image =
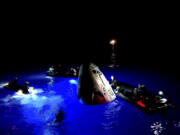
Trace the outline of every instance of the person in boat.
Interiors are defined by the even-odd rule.
[[[115,76],[111,76],[111,78],[110,83],[112,88],[115,89],[116,89],[117,85],[118,87],[118,81],[113,77]]]
[[[58,64],[57,69],[57,71],[61,73],[62,72],[66,72],[68,68],[68,65],[66,64]]]
[[[73,76],[77,76],[78,74],[77,75],[77,70],[75,68],[71,68],[70,70]]]
[[[18,86],[17,85],[18,78],[16,77],[15,79],[8,83],[8,87],[10,87],[10,88],[14,89]]]
[[[59,122],[63,121],[65,117],[63,111],[61,109],[56,115],[56,117],[54,121],[55,122]]]
[[[49,68],[48,72],[50,73],[54,73],[55,69],[54,65],[53,65]]]
[[[54,67],[52,65],[49,69],[49,72],[53,72],[54,71]]]
[[[134,88],[132,92],[132,96],[133,94],[132,99],[137,100],[138,99],[137,95],[138,97],[138,88]]]
[[[138,84],[138,86],[136,90],[137,90],[137,93],[139,96],[144,95],[148,95],[148,93],[147,89],[145,85]]]
[[[29,93],[28,88],[28,86],[29,82],[25,82],[23,88],[22,86],[22,90],[24,94],[28,94]]]

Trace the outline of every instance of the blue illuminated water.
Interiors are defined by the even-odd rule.
[[[29,81],[29,85],[34,88],[37,92],[24,96],[8,90],[4,89],[3,85],[13,78],[16,75],[12,74],[1,76],[0,80],[0,134],[3,135],[70,135],[141,135],[180,135],[180,105],[179,101],[180,93],[180,83],[172,77],[164,73],[151,71],[138,68],[124,68],[120,67],[115,69],[100,67],[108,79],[112,74],[120,81],[132,84],[133,85],[137,85],[138,83],[145,84],[150,91],[164,90],[168,95],[169,99],[176,105],[176,109],[171,109],[165,114],[157,114],[149,115],[144,113],[124,100],[117,97],[113,102],[101,105],[85,105],[79,102],[77,98],[77,92],[78,78],[46,77],[44,71],[17,73],[21,83],[23,84],[24,80]],[[60,110],[64,111],[65,119],[60,123],[57,124],[53,123],[56,113]]]

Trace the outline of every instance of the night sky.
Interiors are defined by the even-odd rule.
[[[139,66],[149,68],[153,68],[161,70],[170,71],[178,74],[179,68],[178,61],[179,63],[179,51],[178,46],[179,44],[177,32],[177,24],[176,20],[167,21],[167,19],[158,19],[158,17],[154,19],[137,19],[135,20],[131,19],[120,21],[116,21],[109,23],[95,21],[91,22],[80,22],[73,23],[70,21],[62,24],[50,22],[29,22],[25,21],[20,23],[18,22],[15,23],[9,22],[2,26],[1,49],[1,65],[2,70],[7,69],[7,67],[25,67],[32,65],[58,63],[82,63],[87,62],[104,63],[108,63],[111,47],[109,44],[109,40],[115,37],[118,41],[116,50],[118,55],[118,59],[120,63],[130,66]]]

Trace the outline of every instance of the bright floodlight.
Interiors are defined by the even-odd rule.
[[[117,40],[113,39],[111,41],[110,39],[110,44],[114,46],[117,42]]]
[[[159,91],[158,94],[160,95],[164,95],[163,91]]]

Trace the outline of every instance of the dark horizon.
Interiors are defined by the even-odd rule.
[[[13,27],[3,31],[3,35],[1,43],[2,44],[1,63],[1,69],[5,69],[8,67],[23,67],[25,68],[32,65],[38,65],[58,63],[80,63],[93,62],[101,64],[107,63],[109,62],[111,46],[110,47],[109,42],[113,37],[118,41],[116,50],[118,55],[118,63],[129,66],[136,66],[155,69],[162,70],[179,74],[179,69],[180,67],[178,63],[179,59],[179,50],[177,46],[179,42],[176,34],[172,25],[165,27],[165,25],[160,26],[158,25],[141,25],[143,24],[132,25],[126,24],[119,27],[115,26],[109,29],[96,29],[97,27],[92,29],[88,28],[82,30],[77,28],[70,28],[66,30],[54,29],[44,29],[35,27],[33,28],[29,28],[25,27],[24,30],[21,26],[19,29]],[[14,70],[11,68],[8,70]]]

